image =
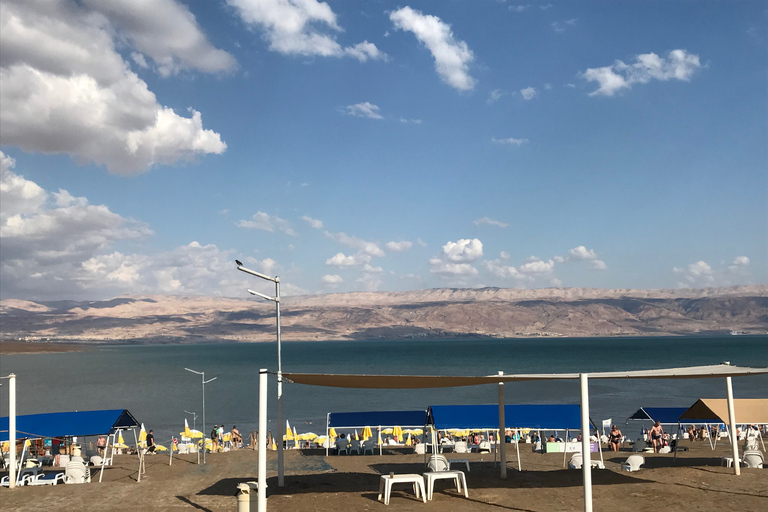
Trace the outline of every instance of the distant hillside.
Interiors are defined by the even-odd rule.
[[[283,340],[303,340],[481,336],[492,337],[658,335],[716,334],[734,331],[745,334],[768,333],[768,285],[683,290],[519,289],[437,289],[402,292],[361,292],[284,298],[280,308]],[[203,297],[155,296],[128,296],[105,301],[87,302],[65,301],[41,302],[7,299],[0,302],[0,322],[3,339],[45,339],[65,341],[143,341],[160,342],[245,341],[271,341],[275,339],[274,307],[265,301]]]

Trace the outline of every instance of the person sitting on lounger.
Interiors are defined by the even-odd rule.
[[[609,443],[612,451],[619,451],[622,437],[622,433],[621,432],[616,425],[612,425],[611,431],[609,435]]]

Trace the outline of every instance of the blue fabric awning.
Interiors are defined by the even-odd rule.
[[[88,411],[50,413],[16,416],[16,438],[44,438],[80,436],[105,435],[119,428],[127,429],[140,426],[137,421],[128,410],[118,409],[114,410]],[[0,420],[0,440],[5,441],[9,440],[9,418],[3,416]]]
[[[662,424],[678,424],[680,416],[689,409],[686,407],[642,407],[628,418],[631,420],[643,420],[658,421]],[[681,423],[690,424],[701,424],[714,423],[714,421],[702,419],[698,420],[694,419],[686,419]]]
[[[534,405],[505,405],[505,426],[509,428],[533,428],[549,430],[558,429],[581,429],[580,406],[571,404],[536,404]],[[476,428],[493,429],[499,429],[499,410],[498,405],[448,405],[446,406],[431,406],[428,411],[429,421],[437,429],[457,428],[462,429]]]
[[[330,413],[328,426],[333,428],[346,427],[385,426],[416,427],[425,425],[426,413],[424,410],[409,411],[380,411],[362,412]]]

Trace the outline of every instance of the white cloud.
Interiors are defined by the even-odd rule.
[[[122,45],[152,46],[153,37],[162,32],[170,20],[157,21],[155,7],[129,6],[93,1],[84,4],[66,0],[47,2],[4,3],[0,29],[0,45],[3,49],[0,77],[0,123],[3,127],[3,143],[29,152],[64,153],[78,159],[106,166],[111,172],[125,174],[143,172],[156,165],[171,164],[209,153],[220,154],[227,148],[218,133],[203,128],[201,114],[190,108],[190,117],[183,117],[158,103],[155,96],[116,50],[116,40]],[[158,69],[171,73],[181,69],[216,71],[229,69],[235,64],[230,55],[211,47],[192,18],[187,17],[172,34],[189,36],[175,41],[167,38],[157,40],[152,55],[157,58]],[[164,12],[188,13],[186,7],[166,0],[157,5]]]
[[[293,229],[288,221],[277,216],[272,216],[264,212],[259,211],[249,220],[240,220],[235,224],[239,227],[249,229],[257,229],[272,232],[277,229],[291,236],[297,236],[296,232]]]
[[[483,266],[490,272],[497,277],[502,278],[512,278],[520,280],[525,279],[526,276],[522,275],[514,266],[504,265],[500,260],[483,261]]]
[[[529,4],[522,4],[518,5],[511,5],[507,8],[512,12],[521,13],[529,9],[532,6]]]
[[[340,252],[326,260],[325,264],[328,266],[344,267],[359,266],[369,263],[371,260],[371,256],[364,253],[359,253],[348,256]]]
[[[409,241],[399,241],[401,242],[390,241],[385,244],[385,248],[389,251],[394,252],[401,252],[406,251],[412,249],[413,243]]]
[[[473,221],[474,224],[479,226],[482,225],[497,226],[495,227],[505,228],[509,226],[509,224],[504,222],[492,219],[488,217],[482,217]]]
[[[690,264],[684,268],[674,267],[673,271],[678,274],[690,285],[703,285],[708,286],[713,284],[715,280],[714,273],[710,265],[702,260]]]
[[[563,33],[568,26],[575,26],[577,23],[577,19],[571,19],[560,22],[558,21],[551,23],[553,30],[558,33]]]
[[[312,228],[317,229],[322,229],[323,227],[323,222],[320,220],[304,215],[304,216],[300,217],[309,224]]]
[[[682,268],[674,267],[673,272],[680,277],[682,281],[678,283],[681,286],[705,287],[716,286],[728,286],[736,284],[750,284],[750,259],[746,256],[738,256],[729,264],[725,263],[719,268],[714,268],[706,262],[702,260],[692,263]]]
[[[383,59],[387,56],[379,51],[374,44],[365,41],[350,47],[343,48],[328,31],[341,33],[342,29],[338,24],[336,15],[327,3],[314,0],[226,0],[236,9],[242,20],[263,30],[264,39],[269,42],[270,49],[279,53],[290,55],[333,57],[350,56],[361,61],[372,59]]]
[[[422,247],[427,247],[428,244],[425,242],[420,238],[419,237],[416,241],[417,244]]]
[[[365,273],[354,281],[361,284],[366,291],[378,291],[379,287],[383,284],[383,281],[378,275],[369,273]]]
[[[476,238],[474,239],[461,239],[456,242],[447,242],[443,247],[443,253],[446,258],[452,262],[459,263],[471,263],[483,256],[483,247],[482,242]]]
[[[348,115],[359,117],[364,117],[372,119],[383,119],[383,116],[379,112],[380,109],[377,105],[367,102],[346,106],[345,110]]]
[[[531,142],[526,138],[505,138],[501,139],[495,138],[491,138],[491,142],[498,144],[507,145],[514,145],[519,146]]]
[[[408,119],[400,117],[399,121],[404,124],[422,124],[422,120],[416,118]]]
[[[473,61],[474,57],[472,52],[464,41],[456,40],[453,35],[450,25],[446,24],[438,17],[424,14],[407,6],[390,13],[390,19],[397,29],[412,32],[423,45],[431,52],[435,62],[435,69],[445,83],[461,91],[473,90],[476,82],[468,73],[469,64]]]
[[[585,246],[582,245],[571,249],[568,251],[569,259],[578,260],[592,260],[597,258],[595,251],[591,249],[587,250]]]
[[[321,281],[325,284],[334,286],[340,284],[344,281],[342,277],[336,274],[330,275],[332,274],[327,274],[322,276]]]
[[[533,87],[527,87],[525,88],[520,90],[520,93],[524,100],[530,100],[534,98],[538,94],[537,90]]]
[[[325,231],[325,235],[339,243],[346,246],[358,249],[363,253],[373,257],[384,257],[385,253],[376,243],[363,240],[356,237],[347,235],[343,232],[337,233],[332,233]]]
[[[728,268],[731,271],[735,272],[739,272],[746,271],[749,267],[750,263],[750,259],[745,256],[737,256]]]
[[[365,273],[374,274],[378,274],[383,273],[383,268],[381,267],[374,267],[371,265],[367,263],[363,265],[362,271]]]
[[[478,274],[478,270],[468,263],[455,263],[447,262],[440,258],[431,258],[429,261],[431,267],[430,272],[440,275],[452,277],[459,276],[474,276]]]
[[[607,266],[604,261],[597,259],[590,261],[590,269],[595,270],[606,270]]]
[[[507,92],[503,91],[499,89],[494,89],[489,93],[488,98],[486,101],[489,105],[497,101],[504,96],[510,94]]]
[[[518,271],[524,274],[550,274],[554,271],[555,261],[552,259],[545,261],[534,258],[531,258],[528,262],[519,266]]]
[[[642,54],[637,56],[634,64],[627,64],[617,59],[613,65],[599,68],[588,68],[581,76],[588,81],[595,82],[599,85],[598,89],[590,93],[590,96],[602,95],[611,96],[623,89],[630,89],[635,83],[644,84],[654,80],[664,81],[673,80],[689,81],[696,70],[701,68],[699,56],[680,49],[669,51],[666,58],[660,57],[654,53]]]
[[[500,258],[503,259],[510,259],[510,257],[511,257],[509,253],[505,251],[501,251],[500,254]]]

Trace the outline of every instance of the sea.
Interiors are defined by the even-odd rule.
[[[224,424],[226,432],[235,424],[244,435],[258,426],[258,380],[260,367],[277,372],[277,347],[275,342],[156,345],[126,345],[98,344],[81,352],[4,355],[0,360],[0,375],[17,374],[17,414],[126,408],[147,429],[154,429],[157,442],[166,444],[183,430],[185,418],[191,427],[203,430],[201,376],[185,371],[185,367],[206,373],[205,379],[217,379],[205,385],[205,428],[208,433],[214,424]],[[739,366],[768,367],[768,336],[734,335],[717,337],[652,337],[469,339],[398,339],[394,340],[282,342],[282,372],[408,375],[489,375],[493,374],[594,372],[649,369],[717,364],[726,361]],[[324,433],[327,413],[387,410],[418,410],[433,405],[498,404],[498,385],[427,389],[393,390],[344,389],[284,383],[283,415],[298,432]],[[640,434],[641,425],[626,419],[642,406],[690,406],[699,398],[726,398],[726,383],[724,378],[672,380],[590,380],[590,415],[597,425],[609,418],[632,437]],[[505,383],[506,404],[579,404],[579,380]],[[764,398],[768,396],[768,375],[732,378],[735,398]],[[268,385],[269,429],[276,431],[276,376],[272,373]],[[8,416],[7,380],[0,389],[0,415]]]

